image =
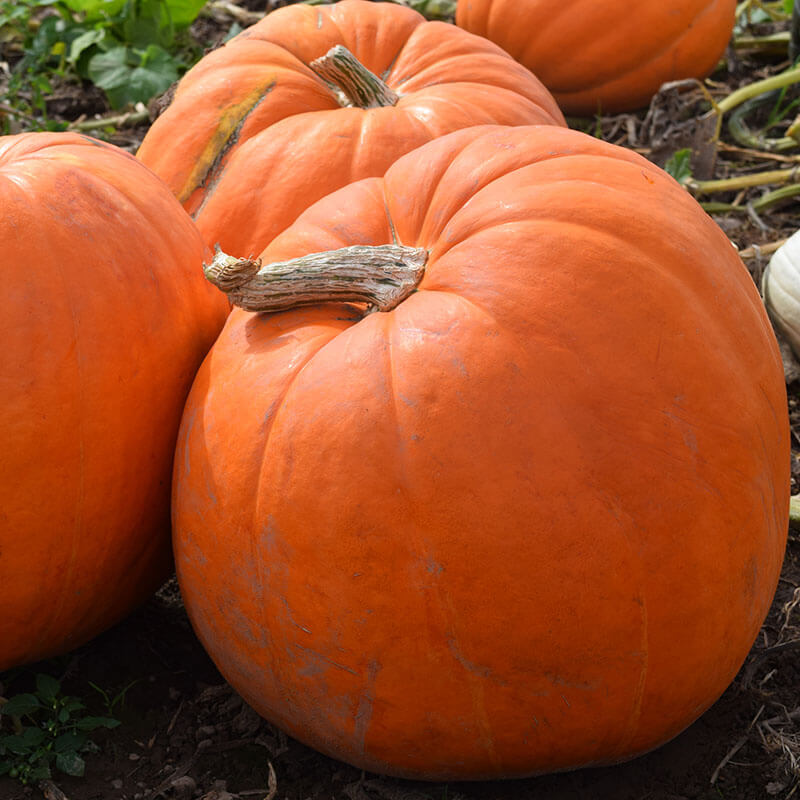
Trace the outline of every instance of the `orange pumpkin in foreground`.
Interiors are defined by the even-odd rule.
[[[189,218],[167,188],[135,158],[121,150],[81,135],[39,133],[0,138],[0,235],[4,276],[0,322],[0,452],[0,595],[0,670],[67,651],[109,627],[149,596],[171,572],[169,508],[172,459],[183,405],[196,370],[227,316],[228,304],[202,277],[203,244]]]
[[[713,70],[723,53],[732,33],[736,0],[638,0],[634,3],[618,0],[458,0],[455,19],[457,26],[490,39],[535,73],[553,93],[565,113],[585,115],[633,110],[647,105],[662,83],[685,78],[704,78]]]
[[[663,744],[699,716],[730,683],[756,636],[775,589],[785,545],[789,494],[789,433],[783,372],[776,342],[755,287],[728,239],[690,196],[653,164],[633,153],[573,131],[544,127],[464,129],[401,158],[384,176],[355,183],[315,204],[263,253],[264,263],[282,262],[245,280],[254,265],[238,261],[213,276],[247,304],[280,273],[305,290],[311,264],[337,256],[306,255],[365,245],[338,262],[344,286],[365,257],[386,252],[411,275],[427,257],[421,282],[393,310],[363,315],[363,306],[329,303],[269,315],[235,309],[196,378],[181,425],[174,483],[174,540],[179,581],[194,628],[225,677],[259,712],[305,743],[360,767],[390,774],[441,780],[520,776],[624,760]],[[384,275],[351,295],[362,302],[390,280]]]
[[[293,5],[276,10],[203,59],[180,81],[170,107],[154,122],[137,155],[165,181],[192,215],[206,242],[238,255],[256,255],[314,201],[357,179],[382,175],[399,156],[440,135],[475,124],[565,124],[560,110],[541,82],[494,44],[443,22],[428,22],[412,9],[392,3],[347,0],[328,6]],[[359,63],[327,59],[317,63],[334,47],[345,47]]]

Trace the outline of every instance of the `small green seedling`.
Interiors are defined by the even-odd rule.
[[[691,160],[692,151],[687,148],[676,151],[667,161],[664,167],[665,171],[681,184],[685,184],[692,177]]]
[[[91,687],[99,693],[103,700],[106,712],[111,717],[117,708],[122,709],[125,707],[125,703],[127,692],[142,679],[136,679],[119,690],[115,695],[113,692],[105,690],[96,684],[90,681],[87,682]]]
[[[35,692],[15,695],[8,699],[0,698],[0,776],[7,775],[25,785],[50,778],[53,766],[61,772],[73,776],[83,776],[85,765],[81,753],[94,748],[88,733],[99,728],[113,728],[120,724],[116,719],[84,715],[85,705],[76,697],[62,695],[60,682],[51,676],[37,674]]]

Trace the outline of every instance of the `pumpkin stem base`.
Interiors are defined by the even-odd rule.
[[[348,49],[341,45],[335,45],[323,56],[311,62],[308,66],[336,91],[340,105],[366,109],[396,105],[400,96],[395,92],[379,77],[366,68]]]

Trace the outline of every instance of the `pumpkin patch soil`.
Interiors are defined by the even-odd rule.
[[[0,697],[32,690],[37,672],[61,678],[64,692],[82,698],[91,713],[120,719],[120,727],[92,734],[98,751],[86,754],[86,774],[79,779],[54,773],[55,785],[24,787],[9,778],[0,778],[0,800],[191,800],[515,800],[751,800],[800,796],[800,538],[792,531],[776,596],[766,623],[732,686],[700,719],[666,746],[626,764],[515,781],[438,784],[409,782],[367,774],[310,750],[261,720],[226,684],[193,635],[174,580],[134,615],[94,641],[66,656],[0,675]],[[712,125],[702,91],[690,85],[664,91],[646,111],[569,123],[607,140],[637,150],[662,166],[676,150],[691,148],[693,173],[696,179],[719,178],[786,166],[780,159],[741,146],[724,132],[718,145],[707,144]],[[769,244],[793,233],[797,226],[797,200],[758,213],[728,213],[714,217],[737,245],[756,282],[768,259]],[[712,88],[717,96],[787,67],[785,61],[729,53],[728,69],[713,76]],[[110,111],[95,88],[57,86],[49,110],[54,117],[70,121]],[[789,363],[789,408],[793,431],[793,493],[800,491],[800,367]],[[219,42],[232,22],[205,18],[198,25],[198,40]],[[133,152],[147,125],[120,128],[110,139]],[[734,191],[712,198],[746,206],[747,197]],[[117,701],[110,709],[98,688]],[[758,128],[758,111],[747,123]],[[264,6],[247,0],[240,8]],[[750,189],[754,199],[763,189]]]

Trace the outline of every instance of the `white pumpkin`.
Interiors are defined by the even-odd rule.
[[[795,354],[800,356],[800,230],[775,251],[763,275],[761,285],[761,292],[769,315],[775,326],[789,342]]]

